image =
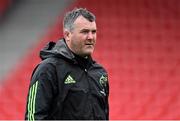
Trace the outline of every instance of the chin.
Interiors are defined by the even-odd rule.
[[[85,54],[90,55],[94,52],[93,51],[89,51]]]
[[[88,56],[92,54],[94,50],[95,49],[87,49],[83,51],[82,54],[86,56]]]
[[[86,56],[89,56],[94,52],[87,52],[82,55]]]

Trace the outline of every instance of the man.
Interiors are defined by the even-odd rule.
[[[25,118],[26,120],[49,119],[74,119],[72,120],[81,119],[81,120],[86,119],[91,120],[96,119],[109,120],[109,111],[108,98],[109,92],[108,77],[107,73],[104,68],[91,59],[91,54],[93,53],[96,40],[96,33],[97,29],[96,26],[95,17],[92,13],[87,10],[82,8],[78,8],[68,12],[64,18],[64,26],[63,30],[64,34],[64,38],[58,41],[57,43],[51,42],[40,52],[40,56],[43,61],[38,65],[34,71],[31,81],[27,101]]]

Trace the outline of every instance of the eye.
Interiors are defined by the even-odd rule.
[[[92,30],[92,34],[95,34],[96,32],[96,30]]]
[[[87,29],[81,31],[79,32],[85,34],[89,33],[89,30],[85,30]]]

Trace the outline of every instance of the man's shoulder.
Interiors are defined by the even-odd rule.
[[[93,63],[94,68],[99,69],[104,72],[107,73],[107,71],[103,65],[96,62]]]
[[[46,59],[45,59],[40,62],[37,66],[38,66],[38,70],[55,69],[56,69],[60,66],[65,65],[66,62],[65,61],[63,58],[51,57]]]
[[[60,63],[64,62],[63,58],[55,57],[52,57],[45,59],[40,62],[40,65],[48,65],[46,64],[50,65],[48,64],[57,65],[59,63]]]

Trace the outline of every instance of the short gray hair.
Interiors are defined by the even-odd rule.
[[[88,20],[88,21],[93,22],[97,19],[96,18],[95,15],[86,9],[82,8],[76,8],[71,11],[67,13],[66,14],[64,18],[63,25],[64,29],[66,29],[70,31],[73,29],[73,24],[76,19],[80,16],[82,16]]]

